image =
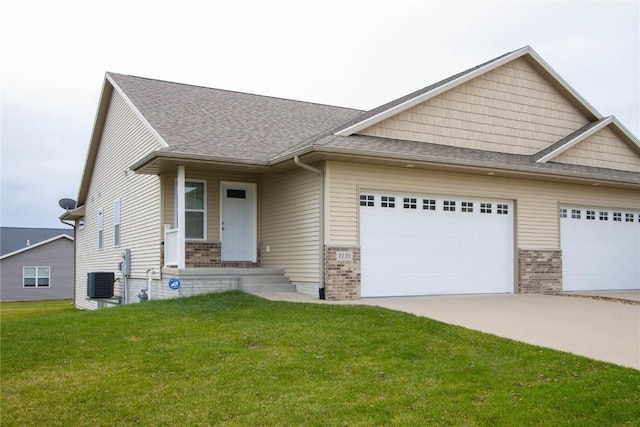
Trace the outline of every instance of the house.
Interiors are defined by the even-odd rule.
[[[73,261],[73,231],[69,229],[0,227],[0,300],[5,301],[47,300],[54,299],[72,299],[74,294]]]
[[[110,73],[106,74],[76,208],[61,218],[85,223],[76,227],[76,305],[90,310],[101,303],[87,296],[87,277],[90,272],[115,272],[114,298],[133,303],[144,289],[152,299],[247,287],[283,278],[299,292],[336,301],[366,297],[469,293],[538,293],[596,289],[640,289],[640,142],[614,116],[603,116],[567,83],[529,46],[506,54],[369,111],[365,111],[187,85]]]

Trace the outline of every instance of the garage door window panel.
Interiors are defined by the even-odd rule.
[[[374,196],[372,195],[360,195],[360,206],[367,207],[374,207]]]

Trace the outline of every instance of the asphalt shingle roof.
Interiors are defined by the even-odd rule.
[[[288,148],[329,130],[361,114],[359,110],[209,88],[108,73],[150,124],[169,146],[165,151],[244,160],[267,161],[274,155]]]

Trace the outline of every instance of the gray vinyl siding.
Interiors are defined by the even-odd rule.
[[[298,170],[284,175],[268,176],[263,177],[260,202],[261,222],[262,267],[284,267],[286,276],[293,282],[319,282],[319,207],[320,179],[318,175],[304,170]],[[265,251],[268,245],[270,252]]]
[[[114,90],[110,103],[85,203],[85,227],[77,232],[76,306],[92,310],[97,307],[95,302],[87,301],[86,281],[87,273],[95,271],[113,271],[120,278],[118,267],[123,249],[131,249],[132,268],[131,279],[145,279],[147,270],[153,268],[156,272],[160,271],[161,232],[160,211],[160,177],[134,174],[129,168],[133,163],[150,152],[160,149],[161,145],[141,122],[118,92]],[[121,204],[120,246],[114,247],[114,233],[113,202],[119,199]],[[104,209],[104,249],[98,249],[98,213],[99,209]],[[122,295],[122,279],[115,284],[115,295]],[[130,301],[140,289],[129,289]]]
[[[60,238],[38,247],[8,257],[0,261],[0,300],[5,301],[23,301],[34,300],[67,299],[73,298],[73,242],[66,238]],[[50,278],[49,287],[23,287],[23,270],[24,266],[35,267],[50,267]]]

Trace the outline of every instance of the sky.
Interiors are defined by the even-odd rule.
[[[471,1],[351,0],[293,1],[111,0],[107,2],[64,0],[1,0],[0,117],[0,226],[8,227],[66,228],[57,218],[64,212],[58,205],[59,198],[77,198],[105,72],[113,72],[190,84],[368,110],[498,56],[530,45],[555,71],[604,116],[615,115],[635,136],[640,135],[640,1]]]

